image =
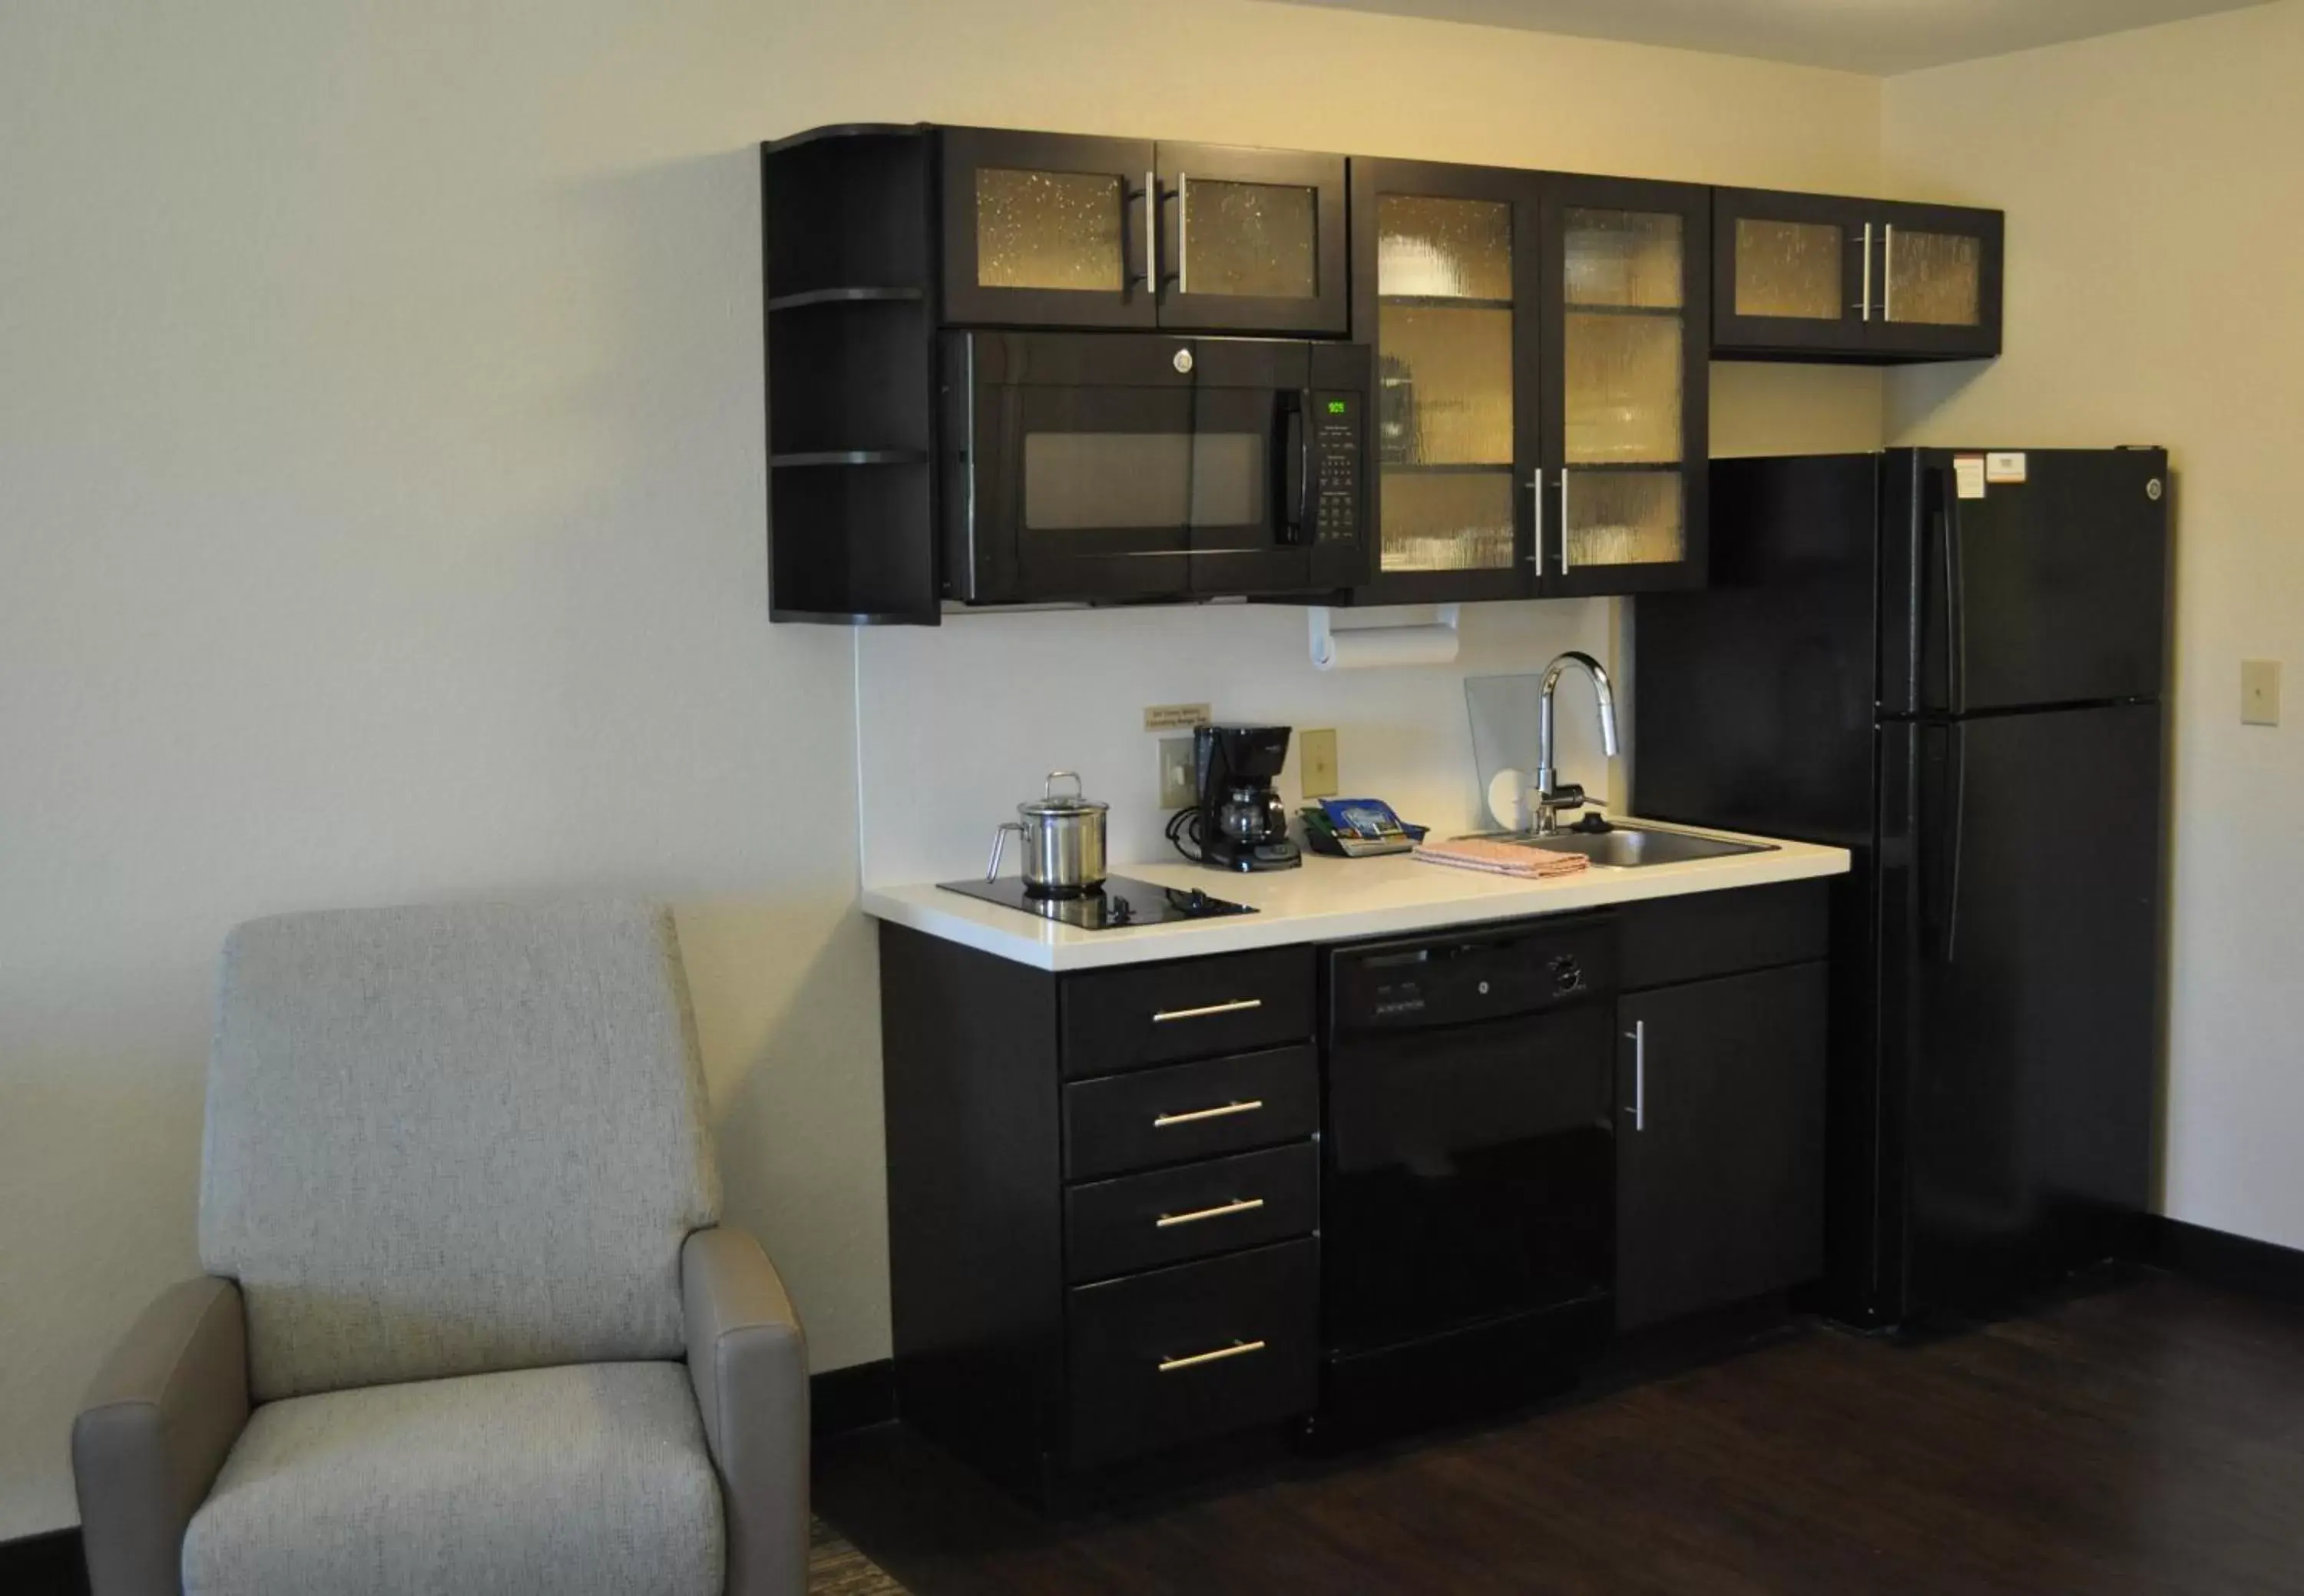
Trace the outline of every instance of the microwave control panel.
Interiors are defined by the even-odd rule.
[[[1312,431],[1314,443],[1315,538],[1320,543],[1351,542],[1360,538],[1360,489],[1365,393],[1343,391],[1316,391],[1313,395]]]

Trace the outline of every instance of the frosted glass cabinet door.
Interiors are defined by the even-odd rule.
[[[1540,176],[1528,172],[1364,159],[1352,165],[1353,335],[1375,343],[1376,360],[1376,580],[1356,597],[1369,603],[1441,602],[1534,595],[1534,481],[1539,446]]]
[[[1906,229],[1901,236],[1892,223],[1884,226],[1882,315],[1887,322],[1975,328],[1981,321],[1982,241],[1976,236]]]
[[[1557,286],[1547,303],[1557,320],[1556,400],[1547,448],[1550,508],[1542,582],[1546,594],[1613,593],[1701,584],[1705,573],[1702,510],[1707,473],[1709,192],[1691,186],[1559,177],[1545,229]]]
[[[1990,358],[2001,352],[2004,217],[1999,212],[1913,204],[1882,204],[1872,207],[1877,250],[1873,320],[1865,328],[1867,346],[1885,357],[1940,360]]]
[[[1844,314],[1846,243],[1842,227],[1834,223],[1793,221],[1741,216],[1734,219],[1732,313],[1745,317],[1783,317],[1835,322]]]
[[[1159,326],[1179,329],[1310,334],[1343,333],[1349,321],[1345,162],[1341,157],[1164,141],[1157,146],[1161,294]]]
[[[1153,142],[1038,134],[992,129],[942,129],[944,320],[957,324],[1151,328],[1157,321],[1156,285],[1148,271],[1156,215],[1156,150]]]

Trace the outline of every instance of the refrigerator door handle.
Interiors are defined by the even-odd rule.
[[[1945,499],[1944,537],[1946,652],[1945,669],[1946,709],[1951,712],[1964,711],[1966,652],[1965,606],[1962,587],[1964,570],[1961,556],[1961,527],[1957,493],[1947,493]]]
[[[1934,896],[1940,901],[1930,904],[1930,918],[1941,934],[1939,962],[1951,964],[1956,957],[1958,920],[1963,865],[1966,791],[1965,726],[1952,725],[1936,728],[1946,740],[1942,791],[1945,807],[1924,820],[1919,831],[1930,848],[1940,850],[1942,862],[1934,873],[1940,885]]]
[[[1965,609],[1961,592],[1960,522],[1956,487],[1952,471],[1937,466],[1930,471],[1933,490],[1927,512],[1936,528],[1943,584],[1941,614],[1936,617],[1942,656],[1942,699],[1939,708],[1945,713],[1961,713],[1964,709],[1966,639]],[[1927,632],[1925,614],[1926,582],[1919,599],[1923,609],[1919,653],[1924,663]]]

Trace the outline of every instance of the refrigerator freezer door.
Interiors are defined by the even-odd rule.
[[[1901,1150],[1903,1178],[1881,1193],[1903,1290],[1884,1316],[1901,1318],[1934,1308],[1988,1311],[2067,1270],[2120,1250],[2148,1198],[2158,1037],[2163,710],[2147,703],[1887,727],[1883,735],[1904,740],[1910,764],[1909,847],[1883,845],[1881,1069],[1888,1144]],[[1902,828],[1894,794],[1884,794],[1884,827]]]
[[[1889,714],[1954,715],[1989,710],[2159,696],[2164,690],[2169,550],[2167,463],[2164,451],[2028,451],[2021,481],[1989,481],[1979,464],[1962,472],[1952,451],[1924,450],[1893,456],[1891,505],[1883,527],[1883,709]]]
[[[1876,539],[1882,456],[1726,459],[1712,464],[1713,543],[1709,589],[1698,592],[1642,594],[1636,601],[1634,633],[1639,712],[1632,800],[1635,813],[1864,848],[1873,840]]]

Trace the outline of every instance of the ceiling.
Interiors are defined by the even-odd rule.
[[[1292,0],[1306,4],[1630,41],[1805,64],[1886,75],[2262,4],[2265,0]]]

